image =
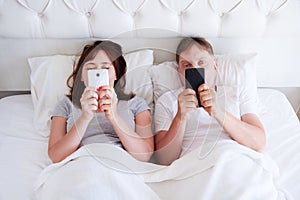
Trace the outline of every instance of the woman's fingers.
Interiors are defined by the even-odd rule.
[[[98,95],[96,91],[92,88],[86,87],[84,91],[80,100],[81,104],[81,105],[83,112],[92,113],[91,111],[96,111],[98,108]]]
[[[112,100],[110,99],[100,99],[99,102],[99,107],[102,107],[104,105],[111,105],[112,104]]]
[[[103,90],[99,91],[98,96],[99,94],[99,99],[107,98],[111,99],[113,95],[112,91],[109,89],[101,89]]]

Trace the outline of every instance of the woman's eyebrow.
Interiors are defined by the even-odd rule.
[[[93,61],[89,61],[85,63],[88,64],[92,64],[96,65],[97,63]],[[105,62],[101,62],[100,64],[111,64],[111,62],[107,61],[103,61]]]
[[[96,63],[92,61],[88,61],[88,62],[85,63],[88,64],[94,64],[95,66]]]
[[[103,62],[100,64],[111,64],[111,62],[107,61]]]

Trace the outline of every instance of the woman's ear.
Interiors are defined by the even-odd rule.
[[[114,76],[113,74],[114,80],[115,82],[117,79],[117,75],[115,69],[114,72]],[[125,76],[126,72],[125,74],[122,76]]]

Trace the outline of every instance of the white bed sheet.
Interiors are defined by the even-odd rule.
[[[47,138],[41,138],[36,132],[32,124],[33,108],[32,100],[30,95],[18,95],[16,96],[7,97],[0,100],[0,156],[1,160],[0,171],[0,199],[33,199],[33,184],[36,180],[37,176],[41,173],[42,169],[46,167],[51,162],[47,156]]]
[[[278,163],[280,175],[280,183],[281,187],[288,191],[295,199],[300,199],[300,129],[300,125],[299,120],[296,115],[292,107],[289,103],[285,95],[277,90],[269,89],[259,89],[258,92],[260,100],[263,106],[262,105],[260,116],[266,130],[267,134],[267,147],[265,151],[270,154],[273,159]]]
[[[47,138],[41,138],[34,129],[32,123],[33,107],[30,95],[20,95],[5,98],[0,100],[0,156],[1,160],[0,181],[0,199],[33,199],[33,186],[43,168],[50,164],[50,160],[47,156]],[[268,144],[265,151],[277,162],[280,172],[280,177],[279,182],[281,187],[295,199],[300,199],[300,141],[300,124],[291,106],[285,96],[281,93],[275,90],[269,89],[259,89],[259,95],[261,102],[260,111],[261,119],[267,132]]]

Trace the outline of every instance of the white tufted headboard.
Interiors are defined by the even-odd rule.
[[[30,90],[29,74],[30,74],[27,58],[31,56],[45,55],[62,53],[67,54],[78,53],[86,42],[92,39],[104,39],[108,38],[119,42],[123,45],[125,52],[134,50],[138,48],[156,48],[156,62],[174,59],[173,53],[181,36],[199,36],[208,38],[212,43],[216,53],[245,53],[258,52],[257,68],[258,86],[265,87],[300,87],[300,0],[38,0],[0,0],[0,90],[4,91],[13,90]]]
[[[41,0],[37,1],[33,0],[0,0],[0,10],[1,14],[0,21],[1,26],[0,33],[1,37],[16,38],[88,38],[93,37],[106,38],[117,37],[121,34],[128,32],[132,33],[126,37],[166,37],[182,35],[192,35],[206,37],[237,37],[256,36],[260,37],[273,36],[293,36],[295,37],[300,35],[300,0]],[[164,34],[144,30],[142,29],[152,29],[169,30]],[[169,34],[173,32],[174,35]]]

